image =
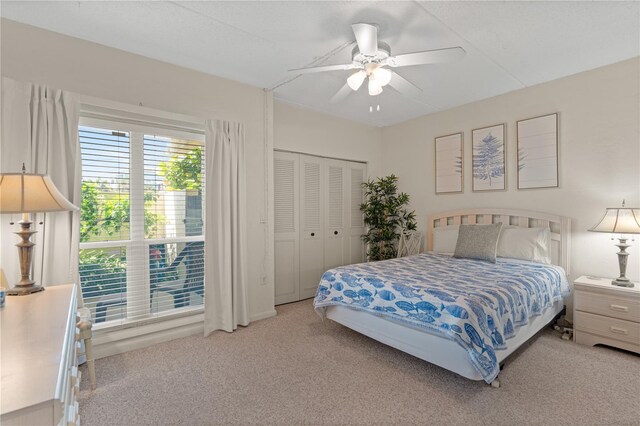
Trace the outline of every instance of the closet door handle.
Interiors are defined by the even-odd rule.
[[[313,237],[314,235],[315,237],[315,233],[313,231],[310,235]]]
[[[338,235],[338,231],[336,231],[338,230],[334,231],[334,235]]]

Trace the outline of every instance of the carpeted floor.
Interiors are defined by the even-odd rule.
[[[377,424],[612,425],[640,425],[640,356],[605,348],[588,348],[562,340],[551,330],[544,331],[515,356],[510,359],[500,376],[502,387],[496,390],[482,382],[473,382],[379,343],[328,320],[323,322],[314,312],[310,300],[278,307],[278,316],[254,323],[231,334],[221,332],[207,338],[192,336],[97,361],[98,390],[90,393],[84,373],[80,397],[80,414],[84,425],[241,424]]]

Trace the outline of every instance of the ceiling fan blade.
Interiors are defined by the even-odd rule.
[[[377,27],[373,25],[364,23],[352,24],[352,29],[354,33],[359,51],[364,55],[373,56],[377,53],[378,49],[377,33],[378,31]]]
[[[403,95],[412,98],[416,98],[422,94],[422,90],[406,79],[395,72],[392,71],[391,81],[387,84],[396,90]]]
[[[298,74],[305,74],[321,72],[343,70],[347,70],[356,68],[360,68],[358,65],[350,64],[342,64],[340,65],[333,65],[314,67],[294,69],[288,70],[289,73]]]
[[[349,86],[348,84],[344,84],[332,98],[331,98],[330,102],[333,103],[337,103],[341,102],[348,97],[349,94],[353,91]]]
[[[451,48],[447,48],[399,55],[390,57],[386,60],[386,64],[392,67],[397,67],[418,65],[438,63],[455,61],[463,57],[466,53],[462,47],[455,47]]]

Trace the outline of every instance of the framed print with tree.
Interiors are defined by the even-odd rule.
[[[517,126],[518,175],[518,189],[525,189],[558,187],[558,113],[546,115],[518,121]]]
[[[506,190],[506,168],[505,123],[493,126],[472,130],[472,153],[473,191],[481,191]]]
[[[459,193],[463,192],[463,132],[452,134],[435,138],[435,170],[436,194],[453,193]]]

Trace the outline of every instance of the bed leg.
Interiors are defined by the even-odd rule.
[[[491,387],[498,388],[500,388],[500,384],[499,375],[490,383]],[[500,372],[503,370],[505,363],[504,365],[504,362],[499,364],[499,370]]]

